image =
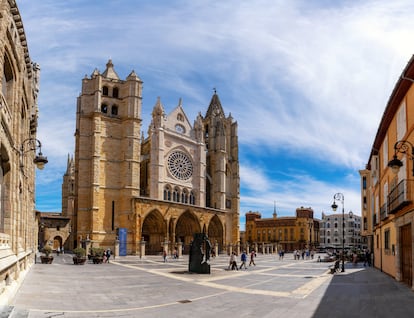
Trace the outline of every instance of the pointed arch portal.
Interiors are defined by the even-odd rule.
[[[223,239],[224,233],[223,226],[218,216],[216,214],[211,220],[208,227],[208,237],[211,244],[213,247],[217,242],[219,249],[219,253],[220,253],[223,247]]]
[[[156,255],[161,253],[163,249],[163,245],[162,245],[164,241],[167,236],[165,223],[163,218],[160,212],[156,210],[154,210],[146,216],[143,223],[142,232],[142,236],[146,244],[146,254],[151,255]]]
[[[201,233],[201,228],[198,220],[196,216],[188,211],[181,215],[177,221],[176,229],[175,234],[176,232],[176,239],[177,243],[180,240],[183,244],[183,254],[188,254],[191,241],[192,241],[194,233]]]

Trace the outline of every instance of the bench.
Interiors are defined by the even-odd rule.
[[[333,265],[329,267],[331,275],[332,274],[333,274],[338,271],[339,271],[339,267],[340,261],[339,259],[335,261],[334,265]]]

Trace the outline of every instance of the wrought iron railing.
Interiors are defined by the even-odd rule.
[[[413,180],[404,179],[393,188],[390,192],[388,196],[388,212],[391,214],[398,212],[402,208],[412,202],[412,191],[411,191]]]

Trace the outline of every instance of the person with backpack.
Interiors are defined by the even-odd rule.
[[[243,251],[243,253],[241,255],[241,264],[240,269],[242,269],[243,265],[245,269],[247,269],[246,264],[247,259],[247,255],[245,251]]]

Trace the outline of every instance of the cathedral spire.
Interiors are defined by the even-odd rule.
[[[211,99],[210,104],[207,111],[206,116],[206,117],[217,116],[217,115],[220,116],[225,117],[224,114],[224,113],[220,100],[218,96],[215,87],[214,89],[214,93]]]

